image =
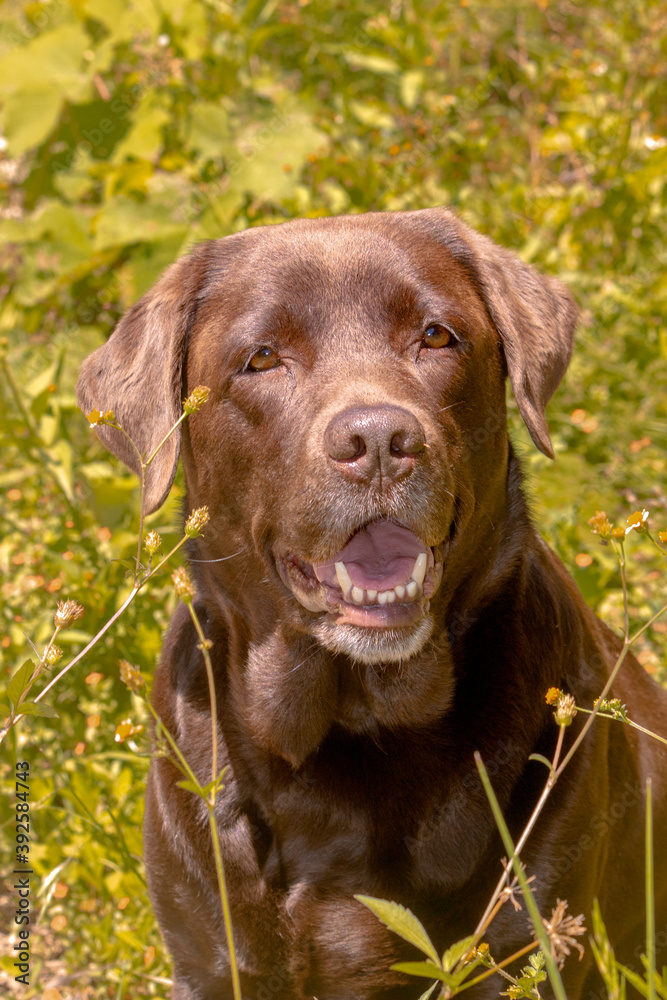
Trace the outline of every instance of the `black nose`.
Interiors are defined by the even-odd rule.
[[[415,457],[425,449],[425,435],[421,424],[415,415],[401,407],[393,405],[357,407],[341,412],[333,418],[325,431],[324,440],[327,456],[332,463],[343,475],[354,480],[370,482],[374,479],[394,481],[410,473],[413,468]]]

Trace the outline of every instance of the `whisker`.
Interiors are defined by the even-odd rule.
[[[313,652],[309,655],[304,658],[301,662],[294,667],[290,669],[289,673],[295,672],[306,663],[315,655],[316,655],[319,649],[319,643],[315,642],[312,648]]]
[[[239,555],[243,554],[244,550],[239,550],[238,552],[226,557],[222,557],[213,559],[195,559],[191,558],[187,561],[194,563],[217,563],[225,561],[234,558]]]

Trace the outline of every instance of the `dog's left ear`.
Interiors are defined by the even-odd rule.
[[[113,411],[118,424],[129,436],[144,459],[149,458],[180,417],[184,362],[189,334],[195,318],[212,245],[204,243],[172,265],[153,288],[123,316],[108,341],[85,360],[81,368],[77,386],[77,400],[84,413]],[[179,426],[147,467],[145,477],[144,512],[151,513],[163,503],[172,484],[178,464],[181,435]],[[95,429],[102,442],[134,472],[140,475],[140,465],[135,449],[120,430],[101,424]]]
[[[453,228],[457,238],[452,241],[446,238],[448,247],[458,261],[465,266],[486,304],[488,312],[502,340],[510,381],[520,412],[534,442],[545,455],[554,458],[545,413],[546,405],[558,386],[567,368],[572,350],[578,314],[578,309],[568,290],[556,279],[541,274],[522,262],[512,253],[470,228],[449,212],[440,210],[447,218],[447,229]]]

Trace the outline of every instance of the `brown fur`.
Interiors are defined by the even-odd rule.
[[[181,448],[189,509],[208,504],[211,522],[190,549],[200,616],[213,643],[221,764],[229,766],[217,813],[245,996],[254,1000],[400,1000],[419,996],[426,984],[391,971],[392,962],[417,956],[354,899],[355,892],[399,901],[415,911],[440,950],[473,931],[498,877],[502,848],[472,758],[481,751],[515,837],[523,827],[545,781],[544,765],[527,760],[531,753],[553,754],[557,730],[543,696],[549,686],[563,687],[590,707],[620,645],[587,608],[568,574],[535,532],[522,499],[520,470],[507,438],[504,383],[507,373],[523,418],[538,448],[552,456],[544,410],[569,361],[577,310],[563,285],[532,270],[442,209],[299,221],[246,231],[199,247],[173,265],[82,367],[78,396],[84,411],[112,409],[144,454],[150,453],[179,415],[182,397],[198,384],[209,385],[212,398],[150,466],[145,508],[156,510],[171,486]],[[665,747],[618,724],[599,720],[557,785],[523,853],[543,915],[561,898],[588,917],[597,896],[618,956],[638,969],[643,938],[643,789],[650,774],[655,792],[657,929],[667,928],[667,759]],[[146,868],[155,909],[174,962],[175,1000],[220,1000],[231,996],[225,940],[205,812],[199,800],[176,786],[181,774],[164,757],[151,764],[145,824]],[[395,628],[395,657],[382,630],[354,627],[343,642],[335,617],[295,596],[293,554],[311,564],[329,559],[365,524],[386,519],[407,526],[434,552],[444,545],[443,580],[423,610],[428,639],[415,626]],[[171,623],[154,686],[153,703],[203,784],[211,767],[210,711],[203,663],[188,613],[181,607]],[[667,732],[667,697],[630,656],[613,690],[640,724]],[[527,917],[506,904],[486,935],[498,961],[529,941]],[[593,999],[599,988],[588,947],[583,962],[571,957],[563,970],[569,998]],[[424,328],[435,322],[454,328],[458,341],[437,350],[422,346]],[[247,360],[264,345],[278,352],[282,364],[266,372],[247,371]],[[133,469],[137,462],[118,433],[106,428],[99,435]],[[470,1000],[498,996],[498,980],[469,990]]]

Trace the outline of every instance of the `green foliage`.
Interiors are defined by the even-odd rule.
[[[652,526],[667,528],[664,504],[667,348],[666,216],[667,118],[664,96],[664,0],[628,5],[621,0],[578,2],[400,0],[396,3],[286,0],[162,0],[158,5],[125,0],[18,1],[4,5],[0,33],[0,190],[0,332],[9,367],[0,374],[0,447],[3,690],[30,655],[26,634],[41,652],[51,638],[55,601],[71,597],[86,607],[85,617],[58,637],[68,659],[84,646],[129,594],[137,537],[137,482],[97,444],[75,406],[74,385],[79,364],[169,263],[196,241],[295,216],[451,204],[465,219],[534,264],[567,280],[583,308],[578,351],[548,414],[558,461],[552,465],[534,450],[511,403],[512,432],[527,465],[539,527],[567,563],[588,601],[621,632],[623,620],[617,564],[609,544],[592,538],[585,522],[600,507],[618,522],[639,506],[649,508]],[[118,660],[128,660],[150,677],[175,600],[166,570],[156,577],[84,662],[52,694],[59,719],[25,718],[2,749],[7,776],[22,756],[32,761],[31,816],[36,838],[31,859],[41,880],[41,971],[23,997],[41,996],[47,983],[44,958],[59,958],[91,996],[163,996],[167,967],[144,890],[140,834],[148,744],[146,733],[113,739],[120,721],[148,726],[145,702],[119,679]],[[662,602],[658,557],[632,538],[627,545],[631,616],[646,621]],[[145,526],[162,534],[165,553],[180,539],[178,481],[166,505]],[[660,621],[641,639],[640,658],[659,678],[666,627]]]
[[[516,978],[516,984],[511,985],[507,990],[502,992],[500,996],[507,996],[515,1000],[519,998],[528,998],[532,1000],[540,995],[537,988],[540,982],[546,981],[547,976],[543,968],[545,963],[544,956],[541,951],[530,956],[529,965],[525,966]]]
[[[433,963],[431,967],[436,969],[436,972],[443,967],[439,957],[424,927],[411,911],[398,904],[358,894],[356,898],[367,907],[390,929],[423,952]]]

